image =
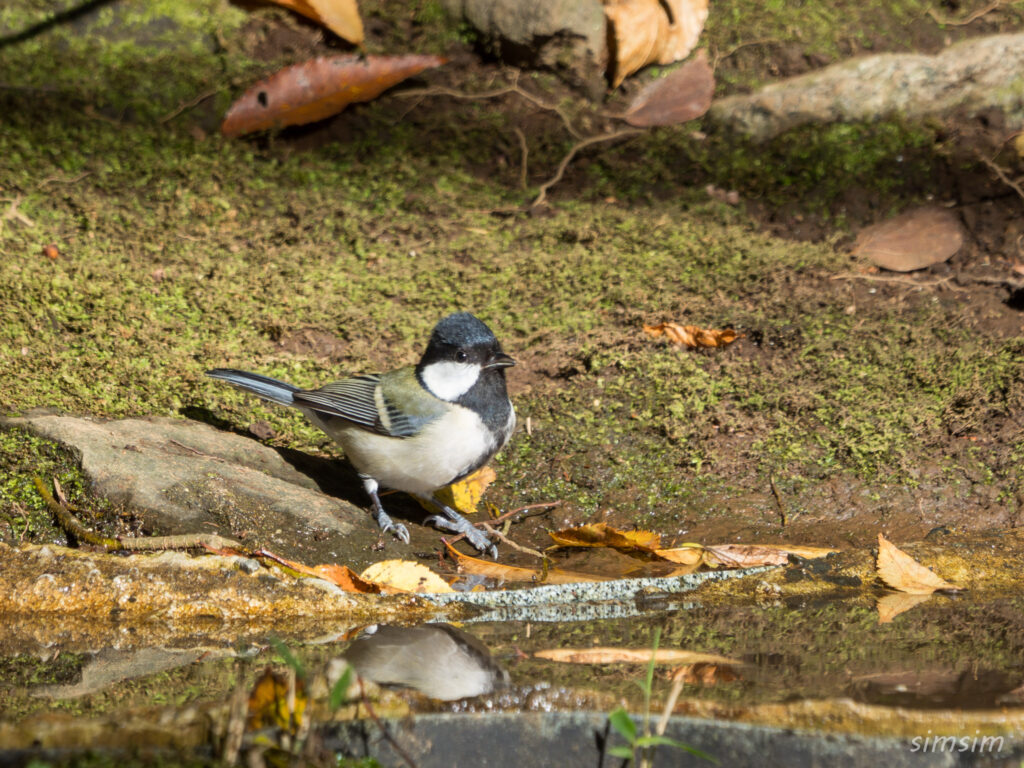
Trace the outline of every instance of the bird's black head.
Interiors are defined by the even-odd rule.
[[[468,312],[459,312],[443,318],[435,327],[427,347],[417,367],[417,373],[422,384],[437,397],[454,402],[460,400],[477,382],[483,373],[485,378],[499,378],[504,388],[504,368],[514,365],[513,359],[504,353],[496,337],[484,323]]]

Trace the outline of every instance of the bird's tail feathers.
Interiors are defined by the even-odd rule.
[[[299,388],[285,382],[254,373],[231,369],[218,368],[205,372],[208,376],[226,381],[234,385],[251,392],[267,400],[283,405],[290,406],[294,405],[293,395]]]

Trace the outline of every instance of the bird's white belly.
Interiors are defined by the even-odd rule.
[[[388,437],[337,421],[325,423],[314,417],[314,421],[342,446],[348,459],[359,472],[375,479],[381,486],[411,493],[428,494],[447,485],[494,452],[498,447],[478,416],[471,410],[455,405],[447,414],[429,425],[418,435],[406,438]]]

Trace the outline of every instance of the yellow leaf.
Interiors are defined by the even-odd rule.
[[[535,657],[552,661],[583,664],[599,664],[622,663],[645,664],[652,660],[652,651],[649,647],[636,649],[608,647],[579,648],[561,648],[542,650],[534,653]],[[680,665],[701,663],[740,666],[743,662],[718,655],[671,649],[658,649],[653,653],[655,664],[665,664]]]
[[[376,563],[365,569],[359,576],[363,580],[404,592],[419,593],[445,593],[454,591],[446,581],[421,563],[401,560],[388,560]]]
[[[364,41],[365,35],[356,0],[272,0],[278,4],[288,8],[326,27],[340,37],[360,47]]]
[[[654,532],[641,530],[623,531],[601,522],[557,531],[549,534],[558,545],[568,547],[607,547],[623,550],[633,550],[654,551],[660,547],[660,535]]]
[[[881,579],[889,586],[902,592],[920,595],[927,595],[939,590],[959,591],[958,587],[946,581],[899,549],[879,533],[878,538],[878,554],[876,568]]]
[[[435,493],[436,499],[464,515],[475,513],[486,489],[496,478],[496,473],[490,466],[485,466],[464,479],[445,488]],[[424,505],[431,512],[436,511]]]
[[[256,730],[274,726],[294,732],[301,723],[306,703],[306,698],[302,681],[294,678],[294,710],[289,708],[289,679],[286,675],[278,674],[267,668],[251,691],[248,702],[247,730]]]

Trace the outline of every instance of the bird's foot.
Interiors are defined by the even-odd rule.
[[[398,539],[407,544],[410,542],[410,535],[405,525],[400,523],[395,523],[388,514],[381,509],[378,509],[375,514],[375,518],[383,534],[390,532]]]
[[[480,552],[489,554],[493,559],[497,559],[497,546],[491,542],[487,535],[463,517],[452,511],[453,517],[448,514],[431,516],[424,521],[437,527],[464,535],[467,541]]]

